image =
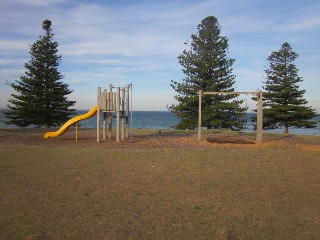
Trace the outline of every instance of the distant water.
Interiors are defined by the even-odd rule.
[[[178,119],[175,114],[165,111],[133,111],[132,114],[132,118],[130,121],[131,114],[129,115],[129,119],[130,127],[132,124],[132,128],[153,129],[173,129],[176,124],[178,123]],[[96,122],[97,120],[96,115],[91,118],[83,121],[81,121],[81,126],[85,128],[96,128]],[[81,114],[85,113],[87,111],[78,111],[80,115]],[[115,127],[115,117],[113,120],[113,124]],[[102,121],[102,116],[101,119]]]
[[[153,129],[173,129],[175,124],[177,124],[179,120],[176,115],[170,112],[166,111],[132,111],[132,118],[130,121],[130,125],[132,128]],[[310,129],[302,128],[289,128],[289,134],[314,135],[320,135],[320,123],[318,123],[317,128]],[[91,118],[80,122],[80,127],[87,128],[96,128],[96,114]],[[255,130],[251,121],[250,121],[252,113],[248,113],[246,126],[247,128],[245,131],[251,132]],[[0,112],[0,128],[16,128],[16,126],[6,125],[4,122],[4,116],[1,110]],[[269,130],[264,132],[283,132],[285,129],[275,129],[273,130]],[[88,111],[78,110],[77,115],[83,114]],[[313,119],[319,121],[320,117]],[[115,124],[115,118],[112,123]]]
[[[167,111],[132,111],[132,119],[129,121],[132,128],[155,129],[173,129],[176,124],[178,123],[178,119],[175,114]],[[95,114],[94,116],[88,119],[84,120],[80,122],[80,126],[84,128],[96,128],[96,123],[97,119]],[[2,111],[0,109],[0,128],[17,128],[13,125],[7,125],[4,123],[5,117]],[[78,110],[76,115],[80,115],[88,112],[83,110]],[[115,117],[113,120],[113,124],[115,127]],[[102,116],[101,118],[101,124],[102,122]],[[130,113],[129,120],[131,116]]]

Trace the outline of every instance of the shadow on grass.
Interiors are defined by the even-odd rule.
[[[255,133],[252,133],[238,132],[238,134],[226,134],[220,133],[219,135],[216,131],[213,135],[211,133],[206,139],[207,141],[211,143],[224,144],[255,144],[256,142],[256,137]],[[293,137],[293,135],[273,134],[264,134],[263,137],[263,143],[271,142],[276,141],[288,139]]]
[[[1,133],[0,138],[1,138],[13,136],[17,135],[19,134],[8,134],[2,135]]]
[[[217,138],[207,138],[206,140],[211,143],[226,144],[255,144],[255,142],[242,139],[238,139],[224,138],[215,139]]]

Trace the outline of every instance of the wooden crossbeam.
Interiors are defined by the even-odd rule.
[[[218,94],[231,94],[235,95],[240,94],[252,94],[257,95],[261,93],[259,92],[202,92],[202,95]]]

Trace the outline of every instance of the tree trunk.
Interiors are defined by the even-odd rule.
[[[288,126],[285,126],[284,132],[285,134],[289,134]]]

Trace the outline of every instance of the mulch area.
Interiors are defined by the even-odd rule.
[[[43,135],[49,129],[0,129],[0,145],[17,145],[40,146],[75,147],[98,147],[112,149],[191,149],[214,148],[266,148],[270,147],[281,148],[286,148],[291,147],[309,151],[320,151],[320,136],[305,136],[277,134],[264,134],[263,139],[263,143],[256,143],[254,134],[242,133],[208,132],[202,134],[202,141],[197,140],[197,132],[179,131],[173,131],[167,130],[160,133],[156,130],[148,130],[148,132],[132,129],[132,137],[118,143],[115,140],[115,135],[113,132],[113,138],[102,142],[102,135],[100,142],[96,142],[96,129],[81,129],[78,133],[78,141],[75,141],[75,129],[70,129],[61,136],[44,140]]]

